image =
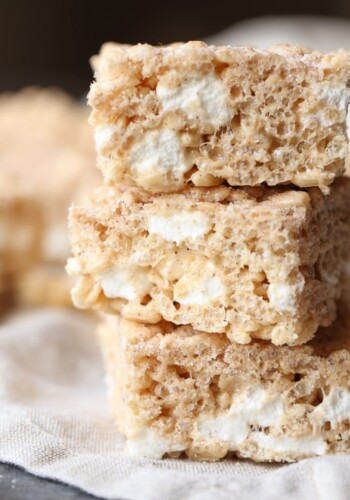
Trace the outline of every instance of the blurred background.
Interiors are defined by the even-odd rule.
[[[237,43],[263,44],[262,39],[266,35],[266,45],[271,41],[289,41],[311,39],[310,44],[332,49],[344,44],[350,49],[350,0],[285,0],[281,3],[274,0],[250,0],[246,2],[193,0],[177,0],[172,2],[164,0],[133,0],[129,1],[111,0],[62,0],[58,1],[38,0],[1,0],[0,5],[0,67],[1,71],[0,90],[16,90],[30,84],[61,86],[73,95],[80,96],[86,93],[91,77],[88,58],[97,51],[103,42],[109,40],[132,43],[145,42],[156,44],[193,39],[207,39],[231,26],[236,25],[222,40]],[[268,16],[266,20],[257,20],[258,24],[244,21],[261,16]],[[286,19],[277,19],[270,16],[293,16],[285,26]],[[305,19],[296,16],[312,16]],[[321,16],[316,21],[313,16]],[[335,18],[333,24],[329,18]]]

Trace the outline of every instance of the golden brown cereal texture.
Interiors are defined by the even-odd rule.
[[[320,330],[317,336],[308,345],[292,347],[284,346],[277,347],[263,341],[256,341],[248,345],[232,344],[225,335],[201,333],[185,326],[177,327],[169,323],[146,325],[119,319],[111,315],[99,329],[99,336],[106,364],[112,412],[119,427],[128,439],[127,448],[130,454],[141,457],[160,458],[165,455],[176,456],[182,453],[195,460],[219,460],[231,452],[240,457],[261,461],[293,461],[315,455],[350,453],[350,363],[349,318],[340,317],[332,327]]]
[[[73,300],[76,306],[101,310],[110,313],[120,313],[124,318],[145,323],[156,323],[163,319],[178,324],[189,324],[201,331],[227,334],[231,340],[246,344],[255,338],[270,340],[275,344],[301,344],[311,339],[319,326],[328,326],[336,317],[335,301],[339,298],[348,260],[350,208],[350,180],[343,178],[336,181],[329,196],[323,195],[317,187],[306,192],[283,188],[193,188],[178,194],[151,195],[144,191],[128,189],[124,190],[106,186],[96,191],[86,206],[73,206],[70,213],[70,234],[74,258],[69,261],[68,272],[81,278],[73,290]]]
[[[154,192],[181,190],[187,184],[198,186],[211,186],[227,182],[234,186],[291,183],[301,187],[318,186],[325,191],[334,178],[343,173],[349,138],[346,129],[346,120],[350,95],[350,53],[342,51],[326,54],[302,48],[282,45],[260,50],[249,47],[208,46],[200,41],[161,47],[140,44],[133,46],[110,43],[103,45],[100,54],[92,59],[96,80],[92,85],[89,95],[89,103],[92,108],[90,120],[94,127],[98,154],[98,164],[107,182],[135,185]]]

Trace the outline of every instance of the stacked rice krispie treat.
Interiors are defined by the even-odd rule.
[[[350,98],[350,52],[323,53],[281,45],[264,51],[246,47],[214,47],[198,42],[154,48],[148,45],[128,46],[108,43],[93,61],[96,79],[89,94],[98,157],[97,161],[105,181],[85,203],[71,207],[69,222],[73,257],[67,262],[68,273],[79,277],[71,295],[76,306],[100,311],[104,320],[98,330],[107,369],[111,406],[119,427],[127,437],[127,450],[134,456],[156,458],[184,454],[198,460],[217,460],[230,453],[260,461],[294,461],[308,456],[350,452],[350,316],[347,311],[350,227],[350,180],[344,176],[348,146],[347,117]]]
[[[68,208],[72,201],[80,199],[98,183],[99,173],[95,168],[95,157],[93,133],[87,122],[88,114],[87,107],[75,101],[63,92],[56,89],[27,88],[19,92],[0,95],[0,189],[0,269],[7,271],[2,293],[16,304],[24,306],[43,305],[71,305],[70,290],[72,283],[63,270],[70,251],[66,219]]]

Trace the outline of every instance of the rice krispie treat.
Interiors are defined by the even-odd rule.
[[[95,155],[92,129],[87,122],[88,112],[86,107],[78,103],[61,91],[54,89],[43,89],[29,88],[14,94],[1,94],[0,99],[0,170],[18,179],[25,187],[30,196],[35,199],[40,211],[44,226],[41,241],[37,243],[41,250],[40,263],[40,283],[50,289],[59,288],[58,301],[60,305],[63,299],[62,282],[66,282],[64,303],[71,303],[68,291],[70,284],[64,271],[64,266],[69,253],[69,242],[66,222],[68,207],[73,200],[79,200],[97,184],[100,175],[95,166]],[[53,295],[40,292],[36,279],[32,279],[32,270],[19,284],[21,290],[17,296],[18,301],[28,304],[47,302],[52,303]],[[60,267],[60,271],[53,273],[52,266]],[[11,238],[11,233],[7,232],[3,239]]]
[[[17,179],[0,171],[0,296],[1,305],[9,304],[13,298],[9,296],[14,292],[15,285],[21,278],[26,271],[37,264],[40,260],[41,254],[40,244],[43,236],[43,223],[40,208],[35,198],[27,191],[25,183],[23,184]]]
[[[281,346],[277,347],[263,341],[256,341],[248,345],[232,344],[225,335],[203,333],[186,326],[177,327],[169,323],[146,325],[111,316],[98,330],[106,364],[110,399],[114,417],[127,439],[127,451],[133,456],[157,459],[165,455],[176,457],[183,453],[194,460],[217,460],[226,456],[228,452],[257,461],[292,461],[316,455],[350,453],[350,326],[349,318],[340,318],[329,329],[321,329],[309,345],[295,347]]]
[[[17,303],[30,307],[36,307],[42,305],[56,307],[72,307],[70,290],[74,284],[74,280],[69,278],[60,265],[47,263],[42,265],[39,264],[23,274],[17,284],[15,292]]]
[[[123,192],[114,187],[105,186],[94,193],[88,205],[72,207],[69,219],[73,257],[66,266],[69,273],[80,277],[71,294],[77,307],[98,309],[110,313],[119,313],[127,319],[148,323],[157,323],[163,319],[178,324],[190,324],[201,332],[226,333],[233,342],[248,343],[254,338],[269,339],[275,344],[301,344],[312,338],[319,325],[327,326],[334,320],[336,312],[335,302],[339,296],[349,252],[350,224],[350,179],[340,178],[332,185],[330,196],[323,195],[317,187],[306,192],[282,188],[232,188],[221,186],[214,188],[193,188],[177,194],[152,194],[136,189]]]
[[[235,186],[247,185],[292,183],[301,187],[319,186],[324,192],[337,175],[343,172],[349,139],[346,124],[350,94],[350,52],[340,52],[325,54],[303,48],[280,45],[264,51],[248,47],[208,46],[200,41],[162,47],[121,45],[110,43],[103,45],[100,55],[92,59],[96,79],[91,88],[88,101],[92,108],[91,122],[94,126],[99,166],[107,182],[135,185],[154,192],[182,190],[186,184],[198,186],[210,186],[225,183]]]

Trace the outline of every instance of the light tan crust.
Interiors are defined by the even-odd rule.
[[[348,258],[348,243],[350,235],[350,180],[343,178],[334,182],[329,196],[323,195],[316,187],[307,192],[267,188],[194,188],[179,194],[150,195],[141,190],[121,190],[106,186],[96,191],[87,205],[71,207],[69,220],[73,257],[67,269],[80,278],[72,293],[74,303],[77,307],[98,309],[110,313],[120,313],[127,319],[155,324],[162,319],[178,324],[189,324],[201,331],[228,334],[231,340],[246,344],[255,338],[270,340],[275,344],[301,344],[311,339],[319,326],[327,326],[334,320],[336,312],[335,303],[339,296]]]
[[[198,186],[210,186],[227,182],[234,186],[247,185],[292,183],[301,187],[318,186],[325,191],[334,178],[343,173],[348,144],[346,124],[350,94],[350,53],[342,51],[326,54],[302,48],[282,45],[260,50],[249,47],[208,46],[200,41],[162,47],[121,45],[110,43],[103,45],[100,54],[92,59],[96,79],[89,92],[89,103],[92,108],[90,120],[95,129],[98,152],[98,164],[107,182],[138,186],[154,192],[181,190],[187,184]]]
[[[136,323],[110,316],[99,328],[99,336],[106,363],[111,408],[116,422],[128,440],[127,449],[133,456],[159,458],[164,455],[177,456],[182,453],[195,460],[218,460],[231,452],[238,456],[259,461],[293,461],[314,455],[350,453],[350,363],[349,318],[340,317],[332,327],[320,330],[316,338],[308,346],[277,347],[265,342],[257,342],[244,346],[231,343],[225,335],[201,333],[189,327],[177,327],[168,323],[155,326]]]

